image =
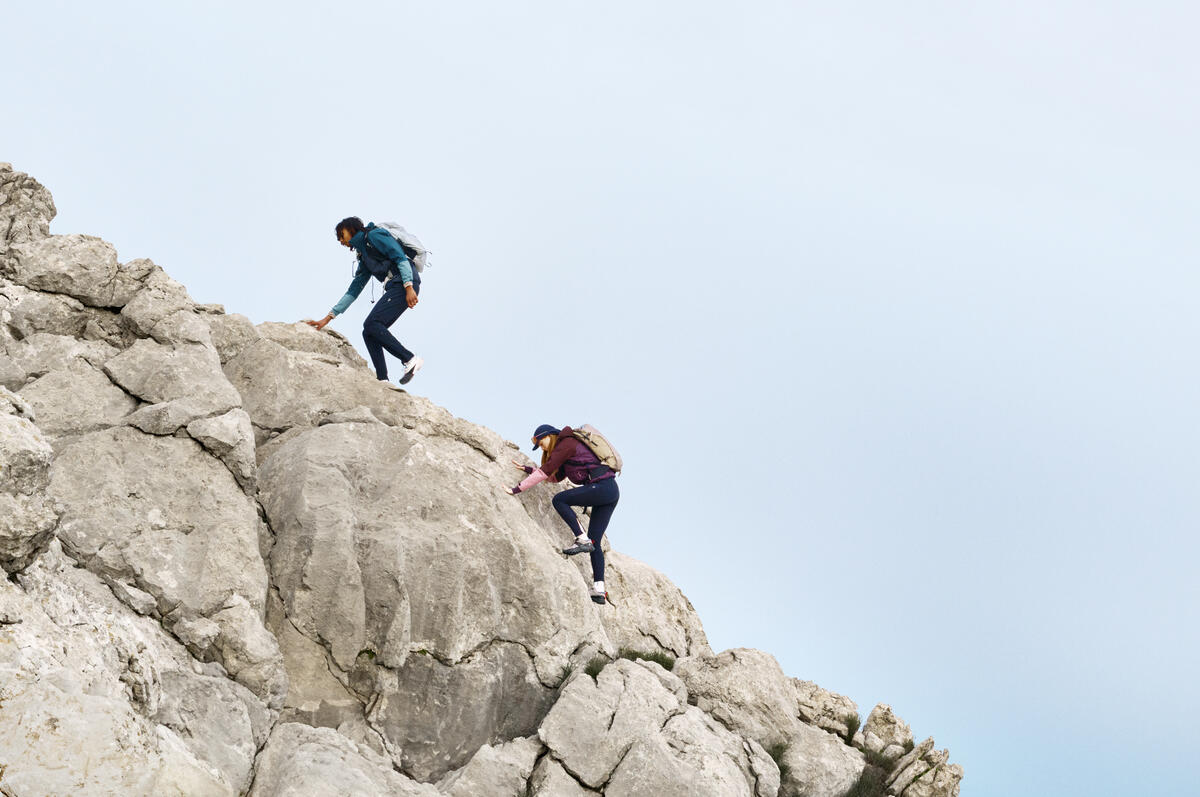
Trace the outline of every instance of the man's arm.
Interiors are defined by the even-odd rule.
[[[364,267],[360,265],[346,292],[330,311],[330,315],[335,317],[345,311],[357,298],[370,277],[369,273]]]
[[[319,330],[324,328],[335,317],[345,311],[360,294],[371,275],[361,264],[356,271],[347,291],[326,316],[319,321],[308,321],[305,322]]]

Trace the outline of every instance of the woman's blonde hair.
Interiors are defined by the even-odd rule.
[[[558,434],[549,434],[540,439],[550,439],[550,444],[548,448],[543,450],[541,461],[541,465],[545,465],[548,461],[557,443],[558,438]]]

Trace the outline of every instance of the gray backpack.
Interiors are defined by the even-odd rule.
[[[429,253],[417,237],[396,222],[380,222],[375,225],[385,230],[395,238],[418,273],[422,273],[429,264],[428,259]]]

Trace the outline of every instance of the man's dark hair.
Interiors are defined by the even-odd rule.
[[[349,230],[352,236],[365,229],[365,225],[361,219],[357,217],[347,217],[336,224],[335,232],[339,237],[343,229]]]

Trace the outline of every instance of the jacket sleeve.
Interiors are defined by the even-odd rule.
[[[560,468],[575,454],[580,443],[573,437],[560,437],[559,441],[546,463],[542,465],[540,469],[551,482],[558,482],[562,479],[556,476]]]
[[[370,276],[369,272],[360,264],[346,292],[331,310],[331,314],[335,316],[339,315],[347,309],[355,300],[360,295],[361,291],[366,284]]]
[[[518,491],[522,492],[548,479],[548,477],[544,471],[539,468],[532,470],[534,471],[518,484]]]
[[[380,227],[371,230],[369,241],[384,257],[396,266],[403,284],[407,286],[412,283],[413,277],[411,263],[402,248],[388,232]]]

